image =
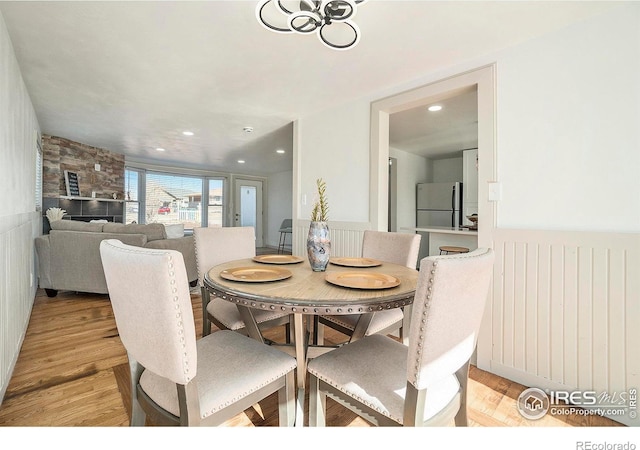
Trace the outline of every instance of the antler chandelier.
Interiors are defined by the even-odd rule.
[[[294,33],[307,34],[316,33],[322,43],[333,49],[344,50],[351,48],[357,44],[360,38],[360,31],[357,25],[350,20],[355,14],[358,5],[368,0],[263,0],[257,5],[256,14],[259,22],[268,29],[280,33]]]

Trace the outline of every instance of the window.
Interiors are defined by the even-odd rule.
[[[209,185],[208,206],[208,221],[207,225],[210,227],[222,227],[224,224],[224,210],[223,206],[224,190],[224,179],[210,179],[207,180]]]
[[[146,172],[146,198],[145,223],[183,223],[185,229],[191,229],[202,226],[202,206],[203,178],[161,173]]]
[[[225,178],[219,177],[209,177],[171,173],[157,172],[143,169],[125,168],[125,190],[126,196],[125,223],[159,223],[168,224],[183,223],[186,231],[201,226],[221,227],[225,225]]]
[[[139,211],[140,211],[139,190],[139,183],[141,179],[139,171],[128,169],[125,172],[125,223],[141,223]]]

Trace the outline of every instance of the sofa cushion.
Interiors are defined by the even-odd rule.
[[[79,292],[108,293],[99,248],[101,241],[105,239],[117,239],[126,244],[140,247],[144,247],[147,240],[146,236],[142,234],[75,232],[52,230],[49,235],[51,265],[50,270],[53,289],[78,291]]]
[[[132,224],[108,223],[103,225],[102,231],[106,233],[139,234],[143,234],[147,236],[147,242],[162,239],[166,239],[166,233],[164,225],[156,223],[150,224]]]
[[[102,232],[104,224],[102,223],[93,223],[74,220],[58,220],[49,223],[52,230],[61,231],[72,231],[95,232]]]

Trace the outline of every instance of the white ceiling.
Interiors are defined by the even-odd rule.
[[[17,58],[43,133],[122,153],[133,158],[244,174],[269,174],[291,169],[292,121],[340,103],[416,79],[437,70],[508,47],[615,6],[615,2],[504,1],[495,2],[371,0],[359,6],[355,20],[363,33],[357,48],[340,52],[324,47],[316,37],[273,33],[259,26],[254,13],[257,0],[176,2],[0,1],[0,10],[7,26]],[[408,113],[398,113],[392,144],[413,150],[427,142],[441,150],[452,145],[457,136],[466,136],[471,132],[458,125],[443,132],[440,125],[432,127],[439,136],[420,136],[408,124],[417,121]],[[188,138],[181,133],[189,129],[196,134]],[[253,133],[242,132],[245,126],[253,126]],[[279,148],[287,150],[284,156],[274,153]],[[240,166],[236,161],[241,158],[247,162]],[[449,111],[465,107],[451,105]]]
[[[445,99],[432,104],[422,106],[391,114],[389,120],[389,143],[391,147],[433,159],[448,157],[461,156],[463,150],[477,148],[478,144],[478,121],[477,88]],[[427,109],[431,106],[441,106],[441,110],[433,112]]]

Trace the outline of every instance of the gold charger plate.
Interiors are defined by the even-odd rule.
[[[352,267],[374,267],[379,266],[383,263],[380,261],[372,258],[350,257],[345,257],[341,258],[331,258],[330,261],[333,264],[341,266]]]
[[[263,282],[276,281],[286,279],[292,276],[292,273],[288,270],[280,268],[242,267],[236,267],[238,268],[227,269],[220,272],[220,276],[225,279],[233,281],[250,282]]]
[[[294,264],[298,263],[303,262],[303,258],[296,256],[290,255],[270,254],[268,255],[259,255],[252,258],[256,262],[268,264]]]
[[[331,272],[326,275],[325,279],[330,283],[343,287],[362,289],[385,289],[395,287],[400,284],[400,280],[393,276],[381,273],[363,272]]]

